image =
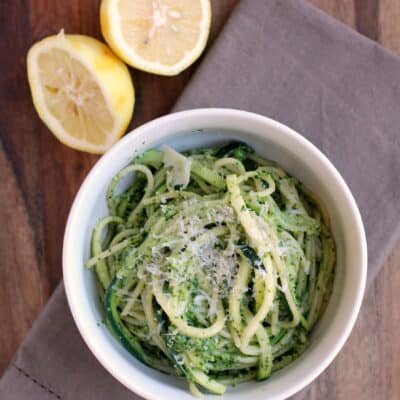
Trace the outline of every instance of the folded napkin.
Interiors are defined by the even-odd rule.
[[[400,59],[386,51],[373,42],[359,35],[300,0],[274,0],[264,1],[242,0],[175,107],[175,110],[199,107],[235,107],[257,112],[279,120],[303,134],[321,149],[339,169],[350,186],[360,207],[366,227],[369,247],[369,281],[375,276],[399,234],[400,226],[400,136],[398,131],[400,126]],[[68,310],[63,287],[60,286],[26,338],[0,383],[0,398],[4,400],[45,399],[83,400],[90,399],[139,399],[109,375],[94,358],[81,339]]]

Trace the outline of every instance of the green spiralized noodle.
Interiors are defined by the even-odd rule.
[[[164,167],[164,152],[156,149],[146,151],[112,179],[107,192],[109,214],[94,227],[91,246],[91,257],[85,264],[87,268],[94,268],[99,283],[107,324],[114,335],[130,352],[147,365],[167,373],[173,371],[187,380],[192,394],[199,397],[201,388],[216,394],[224,394],[227,385],[258,379],[266,379],[274,372],[290,364],[307,349],[307,336],[318,320],[331,292],[335,267],[336,254],[335,243],[329,229],[328,213],[314,195],[279,166],[258,156],[247,145],[233,142],[222,147],[194,150],[177,156],[190,170],[190,180],[178,186],[174,180],[180,174],[170,162]],[[128,188],[118,190],[129,179]]]

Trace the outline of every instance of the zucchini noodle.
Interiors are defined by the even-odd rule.
[[[174,373],[186,379],[193,395],[200,396],[202,389],[215,394],[223,394],[227,386],[254,379],[264,380],[276,371],[290,364],[307,349],[307,337],[326,306],[334,279],[336,251],[326,211],[312,193],[277,165],[258,156],[245,144],[233,142],[221,147],[193,150],[181,154],[166,146],[146,151],[113,178],[107,191],[109,214],[93,228],[90,258],[85,266],[94,270],[98,281],[108,327],[125,348],[146,365],[167,373]]]

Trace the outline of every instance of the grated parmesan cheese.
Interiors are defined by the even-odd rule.
[[[221,235],[221,227],[226,227],[227,224],[236,225],[235,214],[231,207],[224,204],[202,209],[198,211],[203,216],[193,215],[193,211],[199,202],[196,197],[182,202],[182,210],[176,218],[170,222],[162,234],[152,236],[159,241],[151,250],[151,260],[146,264],[145,268],[157,282],[168,282],[169,287],[178,289],[182,285],[186,285],[201,271],[212,288],[213,294],[203,291],[195,297],[196,304],[204,302],[208,303],[208,313],[211,318],[217,311],[217,304],[212,298],[227,297],[237,268],[237,263],[235,247],[235,240],[239,240],[239,234],[237,230],[233,230],[233,235]],[[215,229],[209,229],[210,224],[215,225]],[[172,255],[166,254],[165,249],[168,249]]]

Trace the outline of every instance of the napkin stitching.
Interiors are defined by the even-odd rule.
[[[62,400],[62,397],[56,393],[54,391],[38,381],[29,374],[24,370],[18,366],[14,364],[13,365],[17,370],[19,372],[34,383],[42,389],[52,395],[59,400]]]

